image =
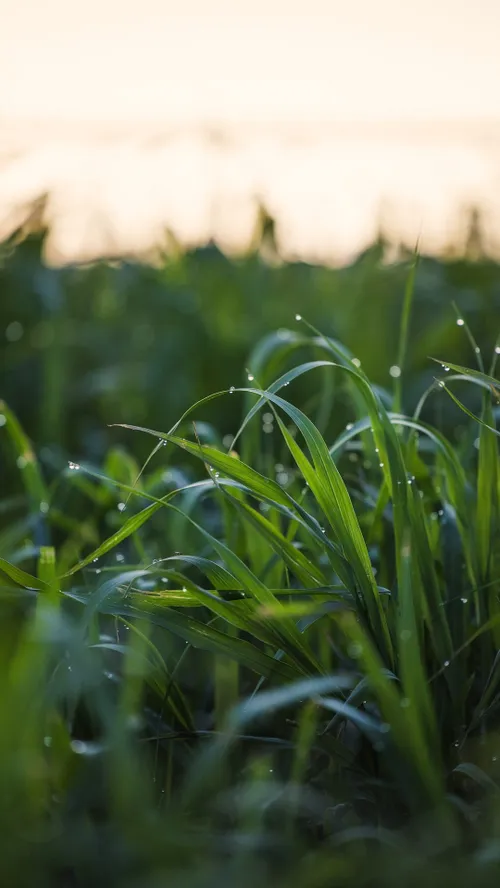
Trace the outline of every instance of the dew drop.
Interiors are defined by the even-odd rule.
[[[15,342],[20,340],[24,333],[24,329],[22,325],[19,321],[14,321],[8,325],[5,331],[5,335],[7,340],[11,342]]]
[[[382,462],[380,462],[379,465],[380,467],[384,467],[384,463]]]
[[[47,502],[43,501],[40,504],[39,509],[42,514],[47,514],[49,511],[49,505]]]
[[[500,346],[496,346],[495,349],[495,353],[500,355]]]
[[[125,557],[123,554],[119,553],[116,556],[116,561],[120,563],[122,563],[125,561]]]
[[[360,368],[361,366],[361,362],[358,358],[354,358],[352,359],[352,363],[356,368]]]
[[[463,597],[462,596],[461,601],[463,604],[467,604],[468,603],[468,599],[467,597]]]
[[[277,334],[278,338],[282,340],[286,340],[290,339],[290,331],[284,328],[280,328],[277,332]]]
[[[117,507],[118,511],[122,512],[125,511],[126,507],[126,505],[124,502],[120,502]]]
[[[248,374],[247,378],[249,382],[253,382],[255,378],[252,374]]]
[[[74,470],[76,471],[80,469],[80,465],[76,463],[69,461],[68,464],[68,466],[70,470]]]
[[[295,320],[297,321],[301,321],[302,320],[302,316],[300,314],[296,314],[295,316]]]
[[[445,660],[443,664],[443,665],[446,669],[450,664],[450,661],[449,660]]]
[[[348,648],[348,653],[352,658],[356,659],[361,656],[363,652],[363,648],[361,644],[357,643],[351,643]]]
[[[460,326],[464,326],[465,321],[461,318],[458,318],[456,322],[457,325]]]
[[[353,426],[353,423],[348,423],[345,428],[346,428],[346,431],[348,431],[352,430]]]
[[[399,378],[401,375],[401,368],[397,365],[392,365],[390,368],[389,372],[392,378]]]
[[[235,392],[235,386],[231,386],[229,389],[229,393],[231,394]]]
[[[7,420],[4,414],[0,414],[0,427],[2,427],[6,425]]]

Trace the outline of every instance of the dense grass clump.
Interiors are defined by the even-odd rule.
[[[487,363],[462,317],[456,327],[471,344],[478,369],[429,361],[430,384],[420,392],[413,409],[404,413],[412,276],[410,275],[390,388],[370,381],[359,355],[297,318],[297,328],[268,336],[249,357],[246,384],[201,399],[168,432],[128,424],[118,433],[152,440],[152,450],[142,469],[126,449],[112,448],[101,463],[88,459],[47,474],[13,412],[2,402],[2,434],[25,492],[5,501],[0,550],[2,628],[0,802],[2,862],[13,884],[161,886],[262,885],[316,886],[496,884],[499,875],[500,777],[500,503],[498,343]],[[208,418],[220,399],[230,403],[234,434],[223,442]],[[426,419],[431,404],[453,409],[462,433],[448,435]],[[341,432],[335,430],[337,409],[349,420]]]

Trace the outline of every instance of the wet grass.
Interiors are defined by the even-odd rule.
[[[247,361],[246,382],[200,399],[168,430],[128,424],[107,431],[122,442],[97,460],[90,449],[79,462],[43,464],[11,408],[2,402],[0,432],[8,459],[9,495],[3,498],[0,543],[1,611],[0,819],[6,884],[159,886],[270,885],[310,886],[496,884],[499,872],[500,705],[500,504],[498,342],[481,353],[464,317],[447,316],[472,364],[444,363],[450,355],[434,350],[417,397],[409,365],[413,290],[409,285],[387,385],[367,376],[363,351],[355,352],[301,318],[259,343]],[[231,437],[209,420],[222,402],[231,418]],[[176,381],[168,377],[164,398]]]

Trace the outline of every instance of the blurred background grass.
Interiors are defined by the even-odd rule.
[[[277,261],[272,219],[263,213],[250,253],[231,261],[214,245],[186,252],[177,246],[153,265],[129,261],[101,261],[93,264],[48,267],[43,259],[47,231],[41,223],[39,204],[25,224],[0,246],[0,357],[2,396],[14,409],[27,432],[43,449],[41,457],[101,460],[111,445],[125,440],[123,431],[108,428],[108,424],[128,422],[166,430],[190,404],[209,393],[241,384],[250,351],[261,337],[278,329],[285,340],[297,312],[325,332],[342,340],[361,360],[371,380],[385,387],[391,382],[390,367],[396,363],[403,296],[412,252],[401,247],[396,255],[382,237],[347,267],[335,268]],[[425,255],[420,259],[405,382],[405,407],[409,409],[435,373],[428,357],[443,357],[465,365],[471,358],[468,342],[456,326],[453,302],[465,314],[476,337],[487,351],[494,346],[500,307],[500,265],[483,254],[476,216],[472,216],[468,253],[439,260]],[[218,400],[207,411],[207,416],[224,436],[235,431],[238,422],[227,400]],[[127,438],[127,446],[140,447],[140,443]],[[345,421],[339,404],[338,426]]]

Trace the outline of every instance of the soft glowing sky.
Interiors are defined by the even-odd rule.
[[[500,117],[500,0],[329,0],[88,0],[0,0],[0,116],[39,119],[119,121],[281,120],[442,118],[453,119]]]
[[[225,247],[241,248],[247,242],[254,221],[255,195],[260,195],[277,218],[281,246],[285,254],[342,261],[373,238],[381,208],[393,231],[411,243],[421,234],[423,247],[440,250],[456,229],[462,207],[478,202],[487,214],[492,238],[500,245],[500,128],[480,126],[479,121],[500,121],[500,0],[296,0],[0,0],[0,189],[1,227],[8,229],[20,203],[50,191],[51,255],[59,260],[144,248],[157,241],[167,223],[184,242],[199,243],[214,235]],[[225,124],[232,138],[216,144],[187,124]],[[364,122],[364,130],[322,128],[327,121]],[[300,138],[294,141],[279,124],[295,121]],[[406,126],[429,120],[439,121],[439,127]],[[390,131],[380,124],[391,120],[400,125]],[[271,123],[265,130],[240,124]],[[447,121],[462,121],[463,127],[442,126]]]

